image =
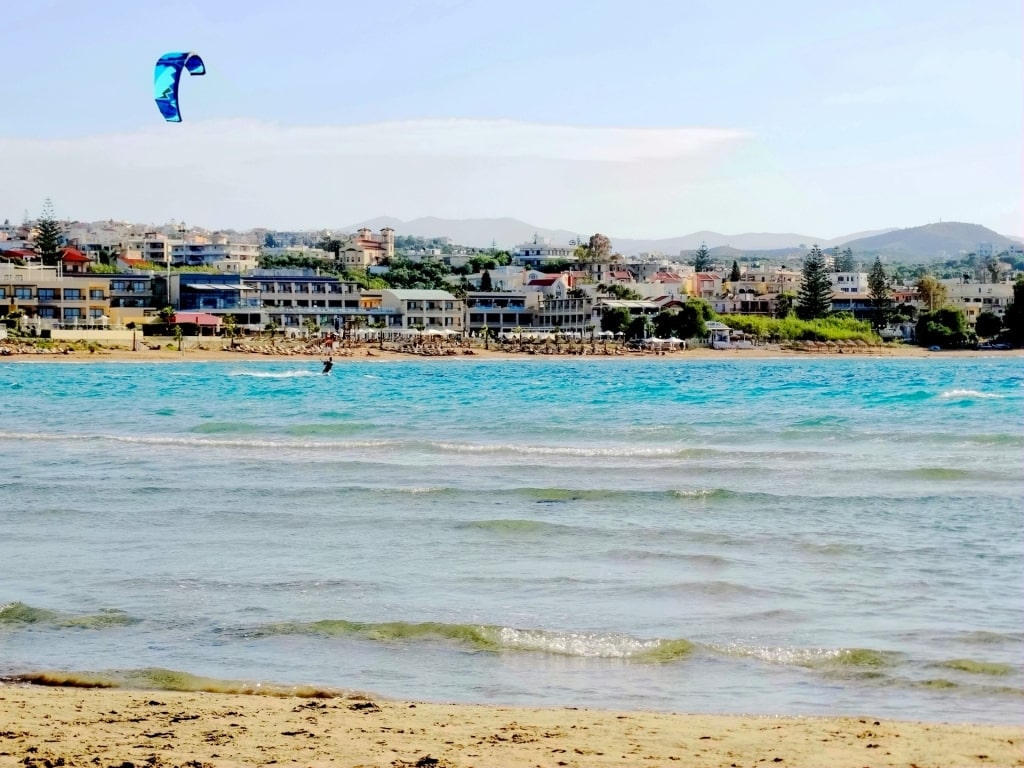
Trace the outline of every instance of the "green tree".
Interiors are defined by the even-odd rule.
[[[594,263],[601,263],[609,261],[612,253],[612,247],[609,238],[600,233],[596,233],[590,237],[587,247],[587,261]]]
[[[1004,313],[1003,322],[1009,342],[1017,346],[1024,345],[1024,275],[1017,278],[1013,286],[1013,301],[1007,307]]]
[[[837,250],[835,257],[835,271],[849,273],[854,272],[856,267],[852,250],[849,247],[840,252]]]
[[[448,290],[451,286],[447,278],[451,274],[444,262],[432,261],[414,262],[404,258],[395,256],[388,265],[388,272],[382,276],[388,287],[403,289],[422,289]]]
[[[173,320],[175,313],[174,307],[167,306],[159,310],[158,315],[163,323],[168,326]]]
[[[943,306],[948,296],[946,286],[941,283],[931,274],[924,274],[916,281],[916,287],[919,297],[928,307],[929,312],[934,312]]]
[[[695,316],[699,317],[704,321],[709,321],[715,319],[715,313],[710,304],[704,299],[695,297],[691,297],[687,299],[685,306],[691,309],[695,313]]]
[[[320,242],[317,247],[324,251],[331,252],[336,260],[340,257],[340,251],[343,244],[339,239],[333,238],[326,238]]]
[[[643,297],[635,291],[620,283],[602,284],[598,284],[598,291],[602,293],[613,297],[620,300],[642,300]]]
[[[681,339],[702,338],[707,335],[706,323],[713,315],[710,305],[700,299],[691,299],[676,313],[673,328],[674,335]]]
[[[493,283],[489,270],[484,269],[481,275],[480,286],[479,290],[483,292],[489,292],[493,291]]]
[[[649,315],[641,315],[632,318],[625,330],[626,339],[643,339],[655,335],[655,328],[654,321]]]
[[[42,212],[37,222],[34,240],[35,247],[41,257],[42,264],[46,266],[56,266],[59,260],[64,239],[63,228],[55,217],[51,200],[47,198],[44,204]]]
[[[784,319],[792,314],[796,297],[795,294],[783,292],[778,295],[775,302],[775,311],[774,316],[779,319]]]
[[[740,281],[742,276],[738,262],[734,260],[731,270],[729,281],[734,283]]]
[[[964,346],[972,341],[972,335],[967,323],[965,315],[961,310],[949,307],[944,307],[932,312],[927,312],[920,315],[916,328],[916,339],[918,344],[922,346],[938,346],[944,348],[956,348]]]
[[[601,329],[616,334],[620,332],[624,332],[631,320],[632,316],[629,310],[623,307],[616,307],[607,310],[602,314],[601,321]]]
[[[711,269],[712,265],[712,260],[710,256],[709,251],[705,243],[702,243],[699,249],[698,248],[694,255],[693,265],[696,272],[705,272]]]
[[[869,297],[874,311],[873,316],[875,327],[881,327],[887,323],[892,300],[888,284],[888,276],[880,258],[877,255],[868,277]]]
[[[985,311],[979,314],[976,320],[975,327],[976,334],[981,338],[994,338],[998,336],[1002,330],[1003,326],[1003,321],[999,316],[991,312]]]
[[[832,299],[832,286],[828,274],[823,253],[818,246],[814,245],[805,260],[802,272],[802,278],[797,298],[796,314],[800,319],[809,320],[826,317],[831,313]]]
[[[235,338],[238,332],[238,325],[236,320],[232,314],[227,314],[222,317],[221,328],[222,335],[225,336],[231,340],[231,346],[235,346]]]

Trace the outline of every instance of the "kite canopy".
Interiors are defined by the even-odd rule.
[[[191,75],[205,75],[206,71],[204,62],[198,54],[190,52],[172,52],[164,55],[157,61],[154,74],[154,98],[165,120],[169,122],[181,122],[181,117],[178,100],[178,88],[182,70],[186,68]]]

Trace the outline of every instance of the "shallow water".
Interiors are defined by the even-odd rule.
[[[60,670],[126,684],[196,686],[193,676],[367,690],[404,698],[710,712],[867,714],[914,719],[1020,723],[1024,709],[1024,535],[1021,521],[1024,373],[1017,358],[948,360],[528,361],[342,361],[327,378],[315,363],[246,361],[207,363],[0,363],[0,630],[0,674]]]

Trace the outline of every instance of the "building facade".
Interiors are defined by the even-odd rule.
[[[394,321],[390,325],[405,329],[447,330],[460,333],[464,332],[464,302],[448,292],[440,290],[382,289],[380,293],[381,309],[389,313]]]
[[[190,266],[213,267],[219,271],[241,274],[258,268],[259,247],[255,244],[235,242],[229,242],[224,235],[213,235],[208,242],[202,242],[203,238],[196,237],[187,242],[173,245],[171,249],[171,263],[176,266]]]

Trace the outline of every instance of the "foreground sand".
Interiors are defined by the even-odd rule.
[[[575,709],[535,709],[397,702],[361,697],[317,699],[244,695],[57,688],[0,683],[0,766],[116,766],[120,768],[186,766],[197,768],[243,765],[478,767],[591,766],[779,766],[879,767],[1024,766],[1024,727],[908,723],[866,718],[796,718],[681,715]]]
[[[78,349],[41,353],[25,353],[26,347],[9,342],[0,342],[0,361],[177,361],[184,361],[321,360],[331,354],[337,363],[347,360],[477,360],[481,359],[562,360],[607,360],[640,359],[652,361],[691,360],[728,360],[776,358],[798,359],[805,358],[860,359],[895,358],[920,358],[947,359],[951,357],[1024,357],[1024,350],[993,351],[989,350],[945,350],[937,353],[915,345],[883,345],[872,347],[846,348],[840,353],[837,348],[799,349],[776,345],[769,345],[748,349],[716,350],[703,347],[659,353],[617,350],[614,345],[586,345],[586,354],[568,354],[564,349],[559,353],[504,351],[475,345],[467,349],[455,348],[449,355],[428,351],[400,351],[390,346],[382,349],[374,342],[332,352],[296,342],[253,342],[245,346],[252,351],[229,350],[221,339],[186,340],[183,351],[167,348],[167,344],[153,344],[153,348],[142,346],[136,350],[121,348]]]

